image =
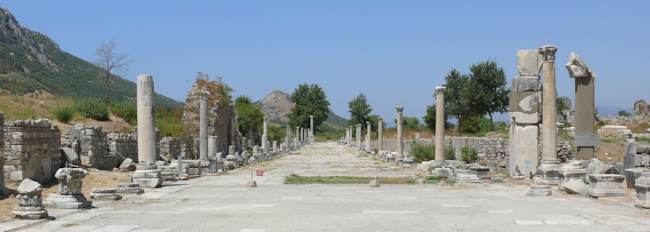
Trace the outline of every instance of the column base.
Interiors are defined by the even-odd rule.
[[[542,183],[546,185],[559,185],[561,181],[560,173],[561,167],[558,160],[553,160],[551,161],[542,161],[541,165],[540,166],[540,170],[542,173]]]
[[[91,208],[92,202],[87,200],[83,194],[75,194],[63,195],[54,193],[56,194],[49,194],[47,198],[46,198],[44,202],[44,206],[49,208],[66,209],[78,209]]]
[[[132,182],[138,184],[143,187],[152,188],[158,188],[162,186],[163,180],[161,175],[161,171],[157,169],[155,165],[138,165],[138,167],[134,173],[132,178]]]
[[[570,194],[586,194],[588,190],[588,186],[586,180],[586,173],[587,173],[586,169],[578,168],[574,168],[570,169],[562,169],[560,174],[561,178],[560,189]]]
[[[637,179],[636,182],[635,187],[636,193],[636,197],[634,205],[639,208],[649,209],[650,207],[650,173],[647,173]]]
[[[550,196],[552,195],[552,191],[549,185],[531,185],[529,191],[526,195],[529,196]]]
[[[587,176],[589,183],[589,196],[596,198],[603,197],[620,197],[625,196],[625,185],[624,181],[626,176],[615,174],[589,174]]]
[[[17,206],[11,213],[14,218],[22,219],[35,220],[44,219],[49,217],[48,212],[41,206]]]

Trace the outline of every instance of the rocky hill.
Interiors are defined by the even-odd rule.
[[[0,8],[0,88],[5,92],[16,94],[21,94],[44,91],[59,96],[86,97],[102,97],[105,92],[105,86],[100,73],[102,71],[94,65],[73,55],[61,50],[53,40],[42,34],[21,26],[14,16],[6,8]],[[136,92],[136,84],[128,80],[118,78],[112,84],[112,96],[117,100],[135,98]],[[179,107],[183,104],[161,95],[156,95],[156,104],[164,107]]]
[[[263,112],[269,117],[270,122],[278,124],[286,124],[289,120],[288,115],[293,109],[295,105],[292,101],[290,95],[281,91],[276,90],[272,92],[263,99],[257,103],[261,107]],[[329,117],[325,123],[330,125],[334,127],[341,128],[346,124],[347,120],[337,115],[330,111]]]

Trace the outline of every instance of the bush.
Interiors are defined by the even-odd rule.
[[[75,106],[76,111],[80,113],[82,117],[93,119],[99,121],[109,121],[109,113],[107,105],[101,100],[96,98],[90,98],[77,102]]]
[[[173,109],[169,110],[164,108],[161,108],[157,110],[155,115],[156,119],[156,125],[160,130],[161,136],[166,137],[168,136],[173,137],[182,137],[184,134],[186,128],[184,126],[182,120],[182,116],[183,112],[182,109]]]
[[[435,159],[435,146],[433,145],[421,144],[413,143],[411,146],[411,154],[413,155],[415,162],[419,163],[421,162],[433,160]]]
[[[475,136],[482,137],[489,132],[492,131],[492,128],[490,120],[484,117],[470,117],[463,121],[463,123],[462,128],[459,128],[461,132],[462,133],[471,134]],[[498,126],[495,122],[495,130],[496,128],[497,130]]]
[[[68,123],[74,116],[74,111],[72,108],[68,107],[58,107],[60,108],[56,108],[53,113],[55,118],[59,121],[63,123]]]
[[[444,156],[445,160],[455,160],[455,154],[454,149],[450,146],[445,146],[444,152]]]
[[[135,101],[125,100],[123,101],[115,102],[111,104],[110,109],[111,112],[115,115],[123,119],[131,125],[135,125],[137,121],[137,107]]]
[[[461,149],[461,160],[466,163],[472,163],[478,160],[478,155],[476,149],[473,148],[468,146],[466,146]]]

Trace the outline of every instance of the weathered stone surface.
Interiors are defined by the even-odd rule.
[[[472,173],[456,173],[456,179],[458,183],[480,183],[480,180],[477,175],[476,175]]]
[[[4,170],[6,177],[10,177],[11,181],[21,181],[26,178],[34,180],[40,183],[45,183],[51,181],[57,169],[63,166],[60,149],[61,145],[60,133],[58,128],[51,125],[47,119],[38,119],[36,120],[19,120],[5,124],[4,129],[4,147],[3,151],[4,159]]]
[[[99,200],[103,200],[114,201],[122,199],[122,195],[117,194],[117,189],[111,188],[107,188],[105,189],[93,189],[93,191],[90,195],[91,200],[92,199]]]
[[[144,191],[139,184],[135,183],[119,183],[115,192],[115,193],[120,194],[140,194],[144,193]]]
[[[65,158],[68,163],[76,165],[80,165],[81,163],[80,159],[77,153],[74,149],[67,147],[62,147],[61,150],[61,155]]]
[[[18,195],[15,197],[18,199],[18,203],[16,207],[12,212],[13,216],[20,219],[27,219],[34,220],[46,218],[48,217],[48,213],[44,208],[42,204],[42,200],[41,193],[43,189],[39,183],[34,181],[30,179],[24,179],[20,184],[17,189]]]
[[[626,169],[624,173],[626,178],[626,184],[628,188],[634,188],[636,180],[641,177],[644,172],[650,172],[650,169],[648,168],[629,168],[631,169]]]
[[[45,200],[44,205],[49,208],[66,209],[78,209],[89,208],[92,206],[92,202],[87,200],[83,194],[73,194],[65,195],[54,193],[49,194]]]
[[[119,169],[122,171],[135,171],[137,167],[137,166],[133,161],[132,159],[128,158],[127,158],[120,164]]]
[[[556,185],[560,184],[560,170],[561,166],[560,166],[558,161],[542,161],[542,163],[540,166],[540,171],[542,174],[542,180],[545,185]]]
[[[529,196],[550,196],[552,195],[552,191],[549,185],[540,185],[534,184],[533,186],[532,184],[526,195]]]
[[[587,176],[589,183],[589,196],[597,198],[600,197],[620,197],[625,195],[624,184],[625,176],[621,175],[611,174],[588,174]]]
[[[560,172],[561,178],[560,189],[568,193],[573,194],[586,194],[588,191],[588,187],[586,179],[587,170],[580,168],[569,168],[563,167]]]
[[[538,51],[539,50],[517,50],[517,67],[519,75],[532,76],[539,75],[540,71],[540,65],[542,60]]]
[[[492,177],[490,175],[490,171],[489,167],[481,166],[474,166],[470,167],[470,172],[475,175],[480,179],[478,180],[488,180]]]
[[[587,173],[590,174],[603,174],[606,168],[606,165],[604,164],[599,160],[595,158],[592,158],[587,168]]]
[[[648,172],[647,172],[640,176],[635,182],[636,182],[635,186],[636,194],[635,205],[636,207],[649,209],[650,207],[650,173]]]

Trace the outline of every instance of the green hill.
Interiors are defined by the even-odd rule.
[[[57,44],[45,35],[21,26],[10,12],[4,8],[0,8],[0,89],[13,94],[21,94],[33,92],[38,90],[45,91],[58,96],[83,97],[104,97],[106,90],[100,69],[91,63],[61,50]],[[119,78],[113,82],[111,92],[112,100],[134,99],[136,94],[136,84],[128,80]],[[158,94],[155,99],[157,106],[173,108],[182,106],[182,104],[170,98]]]

